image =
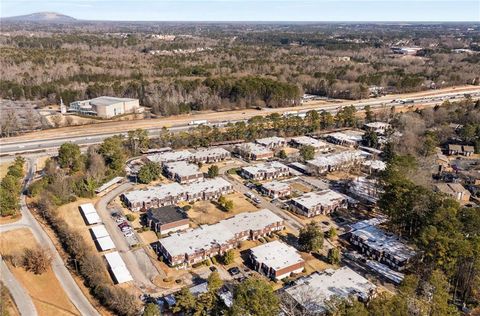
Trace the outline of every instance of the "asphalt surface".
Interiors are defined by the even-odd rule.
[[[31,298],[21,284],[17,281],[12,273],[11,273],[1,257],[0,258],[0,273],[1,279],[6,287],[8,288],[12,296],[16,306],[22,316],[34,316],[38,315],[38,314]]]
[[[16,222],[3,225],[0,226],[0,232],[4,232],[21,228],[29,228],[33,234],[38,243],[49,249],[52,254],[52,269],[68,297],[77,309],[82,315],[100,315],[91,304],[80,289],[69,272],[54,245],[46,233],[30,212],[26,204],[25,195],[22,193],[20,202],[22,218]],[[33,160],[27,161],[28,167],[28,173],[26,177],[25,186],[28,186],[34,175],[34,171],[33,167],[35,164]]]
[[[327,111],[335,114],[343,106],[353,105],[359,110],[363,110],[368,105],[373,109],[412,106],[432,106],[442,103],[447,100],[452,101],[457,101],[465,98],[465,94],[469,94],[474,98],[480,98],[480,89],[473,87],[469,90],[444,93],[439,93],[427,96],[422,96],[399,98],[399,96],[365,100],[361,101],[353,101],[333,102],[316,106],[306,103],[302,106],[291,108],[265,108],[260,111],[249,109],[242,111],[233,111],[193,114],[186,117],[176,117],[147,120],[109,122],[79,127],[62,128],[57,131],[53,130],[36,132],[20,136],[0,140],[0,153],[4,155],[12,155],[58,148],[62,144],[67,141],[82,145],[88,145],[102,142],[105,138],[120,134],[125,134],[129,130],[140,128],[147,130],[151,137],[158,136],[163,127],[173,132],[188,130],[194,126],[189,125],[189,121],[207,119],[210,126],[224,126],[229,123],[247,120],[254,116],[265,116],[275,113],[294,115],[304,115],[308,110]]]
[[[150,261],[145,260],[146,254],[139,253],[135,253],[130,249],[129,245],[122,232],[118,229],[117,224],[111,216],[111,212],[108,210],[107,206],[109,202],[122,193],[133,187],[133,183],[124,183],[106,194],[97,202],[95,206],[102,221],[110,235],[116,247],[116,249],[120,254],[132,276],[136,285],[143,290],[153,290],[157,287],[149,280],[154,277],[155,271],[158,275],[158,272]],[[136,252],[144,252],[144,249],[137,249]],[[145,274],[147,271],[150,276],[150,278]]]

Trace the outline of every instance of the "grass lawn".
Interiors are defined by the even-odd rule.
[[[50,268],[41,275],[36,275],[31,272],[26,271],[21,267],[13,267],[7,262],[12,273],[15,277],[22,285],[30,295],[39,314],[40,315],[81,315],[69,300],[63,289],[52,270]],[[28,229],[20,229],[0,234],[1,241],[0,246],[0,252],[3,256],[20,252],[25,248],[34,248],[37,244],[34,237]]]
[[[8,167],[13,163],[10,161],[8,162],[1,162],[0,165],[0,179],[3,179],[7,173],[8,171]]]
[[[0,283],[0,311],[1,315],[10,316],[19,316],[20,314],[10,293],[7,287],[1,282]]]
[[[80,233],[92,250],[97,251],[97,249],[91,235],[89,228],[86,224],[81,214],[79,209],[79,205],[87,203],[95,204],[96,200],[88,199],[81,198],[74,202],[63,205],[58,208],[58,212],[60,217],[66,221],[68,225],[76,230]]]
[[[198,225],[211,224],[216,223],[221,220],[235,215],[239,213],[246,212],[256,211],[258,209],[254,205],[247,201],[241,193],[233,193],[225,196],[226,200],[233,200],[234,207],[232,211],[226,212],[220,209],[213,203],[209,201],[199,201],[195,203],[192,208],[188,211],[188,215],[192,223]]]

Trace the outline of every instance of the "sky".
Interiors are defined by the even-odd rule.
[[[66,14],[78,19],[91,20],[149,21],[330,21],[467,21],[480,22],[480,0],[95,0],[0,0],[0,17],[13,16],[45,11]]]

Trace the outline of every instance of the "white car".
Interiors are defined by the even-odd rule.
[[[128,231],[130,232],[125,232],[124,235],[126,237],[130,237],[134,235],[133,231]]]

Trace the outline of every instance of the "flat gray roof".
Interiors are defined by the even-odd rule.
[[[250,250],[256,261],[260,262],[273,269],[277,271],[284,268],[289,267],[293,265],[304,261],[298,252],[295,248],[279,241],[277,240],[252,248]]]

